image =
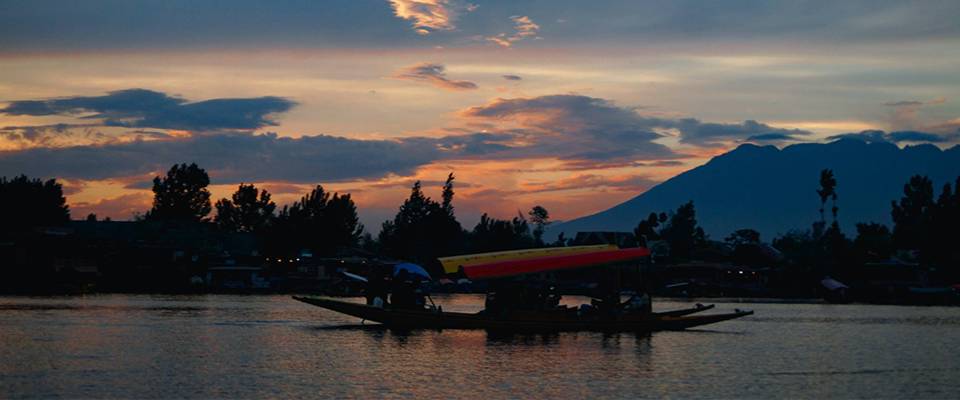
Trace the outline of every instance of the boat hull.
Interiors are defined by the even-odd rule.
[[[612,250],[618,248],[614,245],[588,245],[584,246],[556,247],[493,252],[472,254],[438,258],[446,274],[455,274],[462,268],[468,266],[498,262],[547,257],[551,256],[568,255],[593,252],[604,250]]]
[[[367,305],[322,298],[293,296],[299,301],[366,320],[381,323],[391,328],[408,329],[482,329],[495,331],[542,332],[567,331],[636,331],[641,332],[671,330],[681,330],[742,317],[753,314],[753,311],[739,311],[732,313],[705,315],[688,315],[703,309],[682,310],[686,315],[649,314],[645,316],[629,314],[610,318],[578,316],[574,310],[551,312],[518,312],[507,315],[492,316],[481,313],[469,313],[447,312],[432,310],[396,310],[373,307]]]

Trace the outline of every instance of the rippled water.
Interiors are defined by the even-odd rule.
[[[685,332],[662,332],[649,335],[586,333],[493,337],[482,331],[422,331],[400,334],[279,296],[102,296],[41,298],[0,297],[0,397],[5,398],[173,398],[262,398],[266,397],[409,398],[629,398],[644,397],[755,398],[786,397],[955,398],[960,391],[960,308],[795,304],[717,303],[716,312],[741,308],[754,309],[757,315]],[[435,298],[449,310],[477,310],[483,301],[477,295]],[[689,308],[689,303],[657,301],[655,309]]]

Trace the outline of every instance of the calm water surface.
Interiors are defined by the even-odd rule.
[[[34,298],[0,296],[0,398],[263,398],[267,397],[406,398],[617,398],[656,397],[695,398],[852,398],[956,398],[960,390],[960,308],[841,305],[718,303],[716,312],[740,308],[755,309],[757,315],[685,332],[662,332],[649,335],[586,333],[497,337],[482,331],[420,331],[403,334],[360,324],[358,320],[294,301],[286,296],[103,296]],[[460,295],[436,298],[448,310],[478,310],[482,297]],[[690,303],[658,300],[655,309],[689,308]]]

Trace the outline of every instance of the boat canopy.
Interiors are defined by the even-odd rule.
[[[399,263],[394,266],[393,272],[393,276],[396,277],[401,271],[405,271],[410,275],[428,280],[432,280],[431,276],[424,268],[419,265],[410,263]]]
[[[517,259],[469,265],[463,267],[464,274],[471,279],[485,279],[498,278],[567,269],[581,268],[635,261],[650,256],[650,251],[646,248],[633,248],[619,249],[615,247],[606,250],[602,249],[582,253],[542,256],[534,258]]]
[[[594,245],[528,249],[493,252],[462,255],[439,258],[438,260],[441,264],[445,273],[452,274],[457,272],[463,267],[506,261],[520,260],[553,256],[578,254],[617,249],[616,245]]]

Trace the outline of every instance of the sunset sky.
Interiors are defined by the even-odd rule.
[[[124,220],[151,207],[150,180],[177,162],[196,162],[210,173],[214,199],[228,196],[243,181],[268,189],[279,204],[290,203],[316,185],[353,195],[367,229],[377,232],[381,221],[391,217],[415,180],[422,180],[428,196],[437,197],[448,172],[456,173],[457,214],[468,229],[483,211],[506,218],[540,203],[558,220],[602,211],[744,142],[779,145],[825,141],[844,133],[901,144],[932,143],[946,148],[960,141],[960,1],[617,1],[553,0],[530,1],[380,0],[268,1],[3,1],[0,6],[0,176],[24,175],[62,180],[74,219],[91,213]]]

